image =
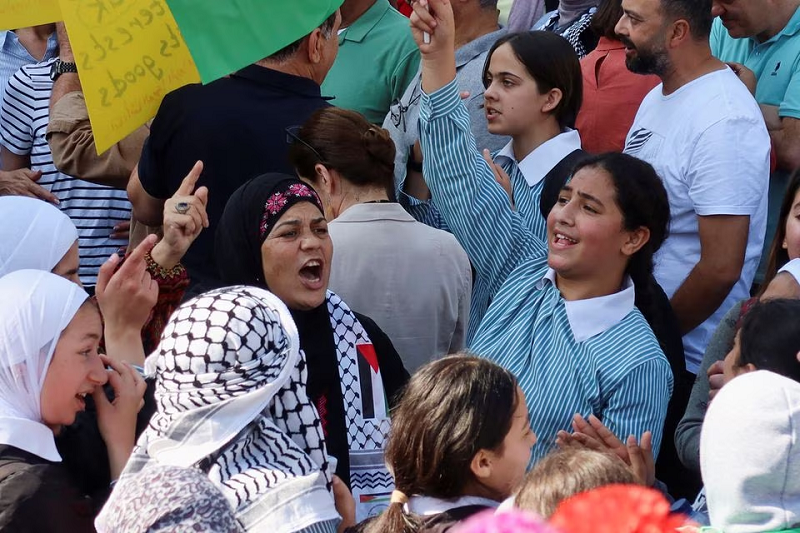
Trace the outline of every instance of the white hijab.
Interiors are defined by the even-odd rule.
[[[725,385],[709,406],[702,429],[700,449],[701,470],[705,486],[711,525],[728,533],[754,533],[768,531],[780,531],[797,526],[800,522],[800,383],[786,377],[767,371],[757,371],[737,377]]]
[[[78,238],[77,229],[68,216],[52,205],[41,200],[18,196],[0,197],[0,277],[20,269],[33,269],[51,271],[61,260]]]
[[[43,383],[59,337],[88,296],[78,285],[51,273],[39,270],[19,270],[0,278],[0,292],[4,301],[0,308],[0,444],[10,445],[54,462],[62,460],[56,449],[52,431],[42,423],[40,400]]]

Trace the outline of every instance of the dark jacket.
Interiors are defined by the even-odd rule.
[[[8,445],[0,445],[0,531],[11,533],[57,533],[62,532],[71,533],[94,532],[94,506],[91,499],[83,495],[73,483],[66,470],[59,464],[50,462],[30,453]]]

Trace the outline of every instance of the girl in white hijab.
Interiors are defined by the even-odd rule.
[[[114,362],[99,355],[97,351],[102,331],[99,312],[86,293],[76,284],[44,271],[20,270],[0,278],[0,293],[4,298],[4,305],[0,307],[0,530],[27,531],[92,531],[93,503],[77,490],[65,469],[59,464],[61,457],[55,446],[54,436],[62,427],[73,423],[78,412],[84,410],[86,395],[93,395],[97,408],[100,431],[106,441],[111,458],[128,453],[117,444],[128,440],[124,432],[132,430],[144,390],[144,381],[130,366]],[[109,380],[117,396],[112,401],[107,400],[102,387]],[[113,370],[106,371],[103,364],[111,366]]]
[[[32,269],[49,271],[80,284],[78,276],[78,238],[77,229],[68,216],[49,203],[33,198],[17,196],[0,197],[0,277],[20,269]]]
[[[98,277],[96,292],[105,325],[106,345],[114,356],[137,365],[143,365],[145,355],[154,349],[166,321],[182,299],[189,282],[188,275],[179,261],[208,222],[205,208],[208,191],[206,187],[195,188],[203,167],[199,161],[182,183],[176,194],[164,203],[164,237],[154,247],[155,237],[149,237],[132,252],[121,267],[119,257],[115,254],[101,267]],[[69,218],[52,204],[30,197],[9,196],[0,198],[0,276],[21,269],[46,270],[80,284],[80,263],[77,228]],[[142,337],[141,349],[137,337]]]

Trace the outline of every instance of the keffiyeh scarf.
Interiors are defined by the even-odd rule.
[[[356,502],[356,520],[361,521],[380,512],[387,506],[394,486],[392,477],[385,465],[383,451],[390,426],[387,401],[376,353],[371,340],[353,312],[335,293],[328,291],[326,301],[331,321],[338,362],[342,394],[344,402],[349,452],[351,490]]]
[[[377,358],[372,342],[355,315],[337,295],[328,290],[324,304],[329,316],[338,366],[346,420],[351,489],[356,502],[356,516],[359,521],[379,512],[387,506],[393,486],[392,478],[384,464],[383,453],[385,438],[390,425],[386,398]],[[267,286],[263,277],[261,247],[266,237],[285,212],[298,202],[311,202],[323,213],[323,208],[316,192],[296,177],[280,174],[268,174],[252,179],[235,191],[229,200],[217,229],[216,246],[219,269],[222,279],[227,283]],[[304,337],[328,335],[327,331],[304,331]]]
[[[279,299],[265,290],[251,287],[233,287],[205,293],[181,306],[170,319],[158,348],[147,360],[147,372],[155,374],[157,411],[139,440],[111,498],[98,519],[98,527],[104,523],[106,510],[112,506],[121,486],[152,464],[201,468],[231,504],[237,519],[245,530],[289,533],[323,522],[337,521],[338,517],[330,491],[329,466],[318,414],[306,394],[307,373],[295,326],[287,309]]]
[[[558,12],[554,13],[546,24],[541,29],[558,33],[563,37],[567,39],[575,51],[580,60],[584,57],[592,50],[587,50],[586,46],[583,41],[583,37],[586,32],[591,32],[590,28],[593,16],[597,9],[596,7],[591,7],[582,14],[582,15],[567,26],[563,28],[560,24],[561,18]]]

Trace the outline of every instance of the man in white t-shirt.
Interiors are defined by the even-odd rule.
[[[670,298],[684,335],[687,369],[696,374],[708,342],[722,317],[735,302],[747,297],[759,260],[765,233],[770,141],[759,107],[745,86],[727,66],[712,56],[709,45],[712,0],[622,0],[623,15],[615,29],[627,48],[626,66],[633,72],[657,74],[662,81],[643,101],[626,140],[625,152],[651,163],[664,182],[669,197],[671,213],[670,235],[656,257],[655,276]]]

